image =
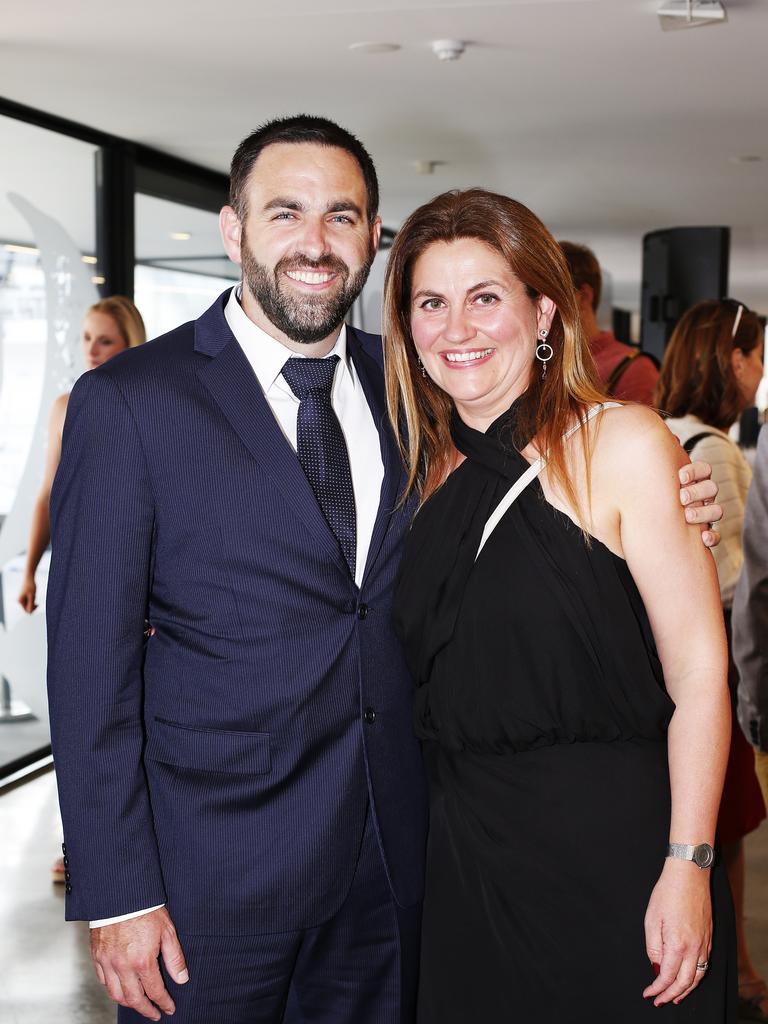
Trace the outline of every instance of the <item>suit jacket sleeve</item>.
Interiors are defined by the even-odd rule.
[[[738,692],[738,717],[743,730],[750,742],[764,752],[768,752],[768,618],[768,429],[762,428],[760,435],[753,480],[747,500],[744,525],[744,564],[736,588],[733,607],[733,651],[740,678]]]
[[[67,919],[105,919],[166,902],[143,764],[143,630],[150,584],[155,504],[137,426],[126,401],[105,368],[85,375],[74,388],[68,406],[61,460],[51,495],[52,555],[47,600],[49,650],[48,677],[52,743],[64,829],[67,864]]]

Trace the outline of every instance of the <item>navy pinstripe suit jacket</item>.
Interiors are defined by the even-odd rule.
[[[403,473],[385,415],[380,339],[349,329],[348,348],[379,429],[385,476],[363,583],[359,592],[308,483],[224,317],[225,292],[202,317],[83,376],[72,391],[51,507],[53,553],[47,601],[51,723],[70,880],[66,910],[68,919],[101,919],[166,902],[181,933],[242,934],[312,927],[334,914],[350,886],[370,798],[393,894],[403,907],[421,899],[426,807],[420,752],[411,728],[411,682],[389,618],[393,584],[411,508],[397,506]],[[145,644],[142,637],[145,616],[157,631]]]

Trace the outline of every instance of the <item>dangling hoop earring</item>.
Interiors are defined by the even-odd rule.
[[[419,355],[417,353],[417,364],[421,372],[422,377],[425,378],[427,377],[427,373],[423,363]]]
[[[539,336],[540,340],[536,346],[535,355],[536,359],[542,363],[542,370],[541,379],[544,380],[547,372],[547,365],[549,361],[554,355],[554,351],[551,345],[546,341],[548,334],[547,329],[543,328],[539,330]]]

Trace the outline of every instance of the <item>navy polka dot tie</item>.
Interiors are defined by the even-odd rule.
[[[297,456],[316,496],[322,512],[338,540],[353,577],[355,573],[356,543],[356,508],[348,452],[340,424],[331,404],[331,392],[339,355],[326,358],[289,358],[283,367],[282,375],[300,401],[297,426]]]

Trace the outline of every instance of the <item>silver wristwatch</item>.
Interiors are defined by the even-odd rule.
[[[690,845],[674,843],[669,843],[667,850],[667,857],[685,860],[692,861],[701,869],[709,868],[712,864],[714,859],[714,850],[709,844],[705,843],[694,845]]]

